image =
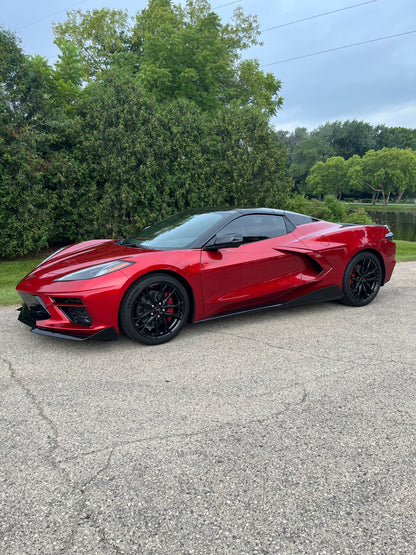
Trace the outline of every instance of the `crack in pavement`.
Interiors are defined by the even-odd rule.
[[[3,357],[0,358],[8,367],[10,378],[24,394],[36,411],[38,415],[47,425],[51,433],[47,435],[48,448],[48,452],[45,459],[58,473],[74,495],[81,495],[81,500],[75,504],[73,521],[73,525],[71,526],[68,540],[64,541],[64,545],[58,550],[62,553],[66,552],[72,545],[78,532],[79,521],[87,505],[87,488],[102,474],[109,468],[112,456],[114,452],[114,448],[106,448],[104,452],[110,450],[106,463],[100,468],[86,481],[80,485],[75,483],[71,478],[68,471],[62,467],[56,459],[55,454],[57,450],[62,448],[59,442],[59,431],[56,424],[45,412],[40,402],[36,396],[18,375],[11,362]],[[107,540],[104,528],[100,526],[96,518],[90,515],[89,522],[94,523],[94,529],[101,541],[117,553],[119,552],[118,547]]]
[[[115,449],[115,447],[102,450],[102,452],[110,450],[106,463],[87,480],[78,487],[77,492],[81,493],[82,498],[78,505],[78,510],[74,518],[75,523],[71,530],[70,536],[61,549],[61,553],[64,553],[73,546],[74,542],[82,527],[86,525],[91,526],[96,533],[101,543],[112,549],[114,553],[121,553],[117,545],[107,538],[105,527],[99,524],[97,513],[88,506],[88,500],[86,495],[87,489],[98,477],[99,475],[103,474],[109,469]]]
[[[58,449],[64,449],[60,444],[60,439],[58,426],[46,412],[40,401],[23,380],[17,373],[10,360],[0,357],[9,368],[10,379],[19,387],[50,431],[48,435],[48,461],[61,475],[72,492],[72,496],[81,496],[74,504],[74,515],[68,522],[68,538],[64,539],[59,552],[64,553],[73,546],[79,534],[85,526],[91,527],[101,545],[116,553],[120,552],[120,548],[107,537],[105,525],[99,523],[99,514],[94,506],[89,506],[89,499],[88,490],[99,477],[107,472],[111,465],[115,449],[157,441],[163,441],[196,437],[225,430],[229,433],[237,433],[244,428],[252,424],[263,424],[272,423],[283,414],[287,414],[288,409],[296,406],[303,407],[311,400],[307,385],[316,384],[333,376],[341,375],[345,373],[344,369],[337,371],[324,372],[305,381],[298,381],[278,390],[282,392],[299,392],[295,399],[282,403],[282,408],[264,417],[249,419],[243,422],[230,421],[202,430],[186,433],[164,434],[138,439],[119,442],[113,446],[82,453],[76,456],[56,459],[56,453]],[[78,460],[84,457],[102,453],[108,453],[105,463],[86,480],[77,482],[71,478],[69,472],[61,465],[67,462]],[[263,344],[275,349],[285,350],[289,352],[300,352],[284,347],[280,347],[270,343],[241,335],[226,332],[227,335],[233,336],[245,341],[249,340],[258,344]],[[327,356],[319,356],[320,360],[324,359],[329,361],[341,363],[345,360]],[[307,352],[307,356],[318,358],[315,354]],[[370,365],[376,367],[379,362],[374,362]],[[350,359],[351,363],[355,363],[354,359]]]
[[[287,414],[288,409],[292,406],[304,406],[307,402],[310,396],[307,389],[308,385],[327,380],[329,376],[337,376],[345,374],[345,370],[343,369],[336,372],[329,372],[320,374],[304,382],[297,382],[289,386],[280,389],[281,393],[299,389],[299,398],[295,401],[285,403],[283,408],[264,417],[249,419],[242,422],[234,420],[221,423],[204,429],[191,432],[183,432],[143,437],[139,439],[122,441],[112,445],[113,452],[117,449],[143,443],[157,441],[164,441],[172,439],[185,439],[204,435],[228,429],[232,427],[241,428],[257,423],[272,422],[277,418],[283,414]],[[106,452],[109,448],[104,448],[84,452],[74,456],[65,457],[61,462],[69,462],[92,455]]]
[[[303,391],[300,399],[292,402],[286,402],[283,409],[260,419],[258,418],[250,419],[243,422],[234,421],[229,421],[200,430],[192,432],[186,432],[149,436],[138,439],[124,441],[113,444],[112,453],[117,449],[143,443],[155,441],[164,441],[172,439],[183,439],[195,437],[220,431],[232,427],[243,427],[260,422],[272,422],[282,414],[286,414],[288,409],[292,406],[297,405],[305,405],[310,396],[307,389],[308,385],[317,383],[326,380],[330,377],[340,376],[345,374],[345,370],[341,369],[338,371],[324,372],[303,382],[297,382],[286,387],[280,389],[281,392],[287,392],[298,389]],[[75,461],[91,455],[107,452],[109,448],[103,448],[84,452],[76,455],[63,458],[61,462],[66,462]],[[407,411],[396,409],[401,413],[411,416]],[[377,366],[377,363],[373,363],[372,366]]]
[[[35,395],[17,374],[11,362],[3,357],[0,358],[3,362],[8,365],[10,378],[15,383],[28,399],[30,403],[35,409],[41,419],[45,422],[51,433],[47,435],[47,439],[49,447],[49,452],[47,458],[53,468],[57,470],[60,474],[63,472],[54,458],[54,454],[59,447],[59,434],[57,426],[53,420],[48,416],[46,414],[41,404]],[[68,481],[69,477],[65,476]]]

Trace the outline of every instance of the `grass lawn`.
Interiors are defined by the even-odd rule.
[[[411,261],[416,260],[416,242],[413,242],[401,240],[397,240],[395,241],[397,248],[396,255],[396,259],[398,262]]]
[[[21,300],[15,289],[16,286],[19,281],[45,258],[45,255],[38,258],[33,258],[14,261],[0,261],[0,306],[6,306],[16,304],[20,304]]]
[[[21,300],[15,289],[16,286],[19,281],[45,258],[45,256],[39,256],[41,257],[12,261],[0,261],[0,306],[6,306],[16,304],[20,304]],[[397,250],[396,260],[399,262],[416,260],[416,242],[396,240]]]

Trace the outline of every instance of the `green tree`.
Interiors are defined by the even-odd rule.
[[[330,151],[332,156],[341,156],[346,160],[354,155],[363,156],[368,150],[376,148],[376,136],[375,129],[368,123],[356,120],[350,121],[348,120],[343,122],[337,121],[326,124],[313,131],[311,135],[319,137],[327,146],[327,150]]]
[[[183,8],[165,0],[151,0],[147,9],[138,13],[133,29],[129,28],[125,12],[104,9],[85,13],[71,11],[68,21],[55,27],[56,40],[61,52],[57,62],[52,68],[44,58],[25,56],[15,35],[0,29],[0,170],[2,177],[0,185],[0,257],[35,251],[51,243],[66,243],[96,236],[125,235],[183,208],[222,205],[260,206],[286,206],[291,183],[285,168],[286,154],[282,141],[269,125],[269,117],[281,106],[280,83],[273,75],[263,73],[256,60],[243,60],[242,52],[259,40],[256,18],[246,17],[238,9],[232,24],[223,24],[204,0],[188,1]]]
[[[84,71],[82,59],[77,48],[73,42],[62,40],[59,43],[60,53],[53,73],[54,89],[53,95],[57,103],[69,107],[80,94]]]
[[[347,177],[348,173],[347,162],[340,156],[328,158],[325,162],[318,162],[312,167],[306,180],[308,193],[314,196],[319,196],[327,194],[332,194],[336,199],[340,199],[343,193],[348,190],[349,184]]]
[[[293,133],[288,132],[290,131],[279,130],[278,133],[279,136],[286,144],[290,153],[300,142],[310,137],[310,133],[308,132],[307,128],[303,127],[297,127]]]
[[[155,95],[157,99],[164,101],[182,97],[194,101],[200,108],[211,110],[226,105],[253,105],[265,111],[269,116],[275,114],[283,102],[278,93],[282,83],[270,73],[266,74],[261,70],[257,61],[251,60],[242,60],[242,52],[251,46],[258,44],[259,31],[256,17],[245,17],[239,7],[235,12],[232,23],[223,25],[218,15],[212,11],[209,3],[205,0],[187,0],[183,7],[174,5],[170,0],[150,0],[147,8],[138,13],[132,37],[132,46],[138,60],[138,77],[145,90]]]
[[[379,150],[383,148],[391,148],[396,147],[402,149],[410,148],[416,151],[416,129],[410,129],[402,127],[387,127],[383,125],[376,126],[376,134],[377,140],[376,149]]]
[[[391,196],[396,196],[397,201],[400,201],[405,191],[410,193],[415,191],[416,177],[416,154],[410,149],[403,150],[395,148],[388,149],[384,148],[379,151],[369,150],[361,159],[357,160],[350,170],[349,177],[354,188],[361,191],[370,189],[372,193],[373,205],[380,194],[384,205],[388,203]]]
[[[63,57],[74,56],[79,57],[83,67],[83,79],[90,80],[95,78],[102,72],[109,68],[117,56],[129,50],[129,38],[130,28],[127,10],[112,10],[107,8],[84,11],[78,10],[68,11],[66,21],[52,25],[57,46],[61,49]],[[68,43],[72,44],[76,51],[69,51]]]
[[[78,10],[69,12],[67,21],[54,25],[55,43],[61,48],[70,42],[74,44],[83,62],[85,79],[92,80],[97,78],[112,65],[135,76],[145,92],[154,96],[158,102],[167,102],[180,98],[191,100],[204,110],[214,111],[224,106],[255,106],[270,116],[275,115],[283,103],[279,93],[282,83],[271,73],[263,73],[257,60],[242,59],[242,52],[259,43],[259,28],[255,17],[245,16],[240,8],[235,9],[232,23],[223,24],[206,0],[187,0],[183,6],[174,4],[169,0],[149,0],[148,6],[137,13],[134,25],[130,30],[126,11],[105,9],[82,12]]]
[[[31,57],[24,54],[16,36],[11,33],[0,28],[0,76],[1,86],[0,90],[1,112],[4,123],[15,130],[27,124],[36,125],[39,130],[44,120],[39,115],[49,111],[49,102],[52,85],[52,71],[44,59],[39,56]]]
[[[80,138],[74,127],[76,120],[66,117],[63,103],[58,98],[54,71],[43,58],[24,55],[16,37],[6,31],[0,31],[0,107],[1,111],[0,142],[2,153],[0,160],[0,171],[2,178],[0,184],[0,256],[11,256],[16,253],[26,254],[47,246],[49,242],[71,234],[73,239],[79,237],[73,220],[84,216],[81,209],[80,196],[86,189],[81,179],[72,179],[78,168],[72,164],[73,147]]]
[[[326,144],[320,137],[314,136],[310,136],[300,141],[293,149],[290,154],[290,158],[291,162],[289,172],[294,181],[299,192],[304,192],[306,180],[310,170],[317,161],[324,161],[329,157],[330,153]]]
[[[49,129],[45,121],[48,117],[47,101],[50,89],[49,74],[45,72],[45,66],[40,58],[31,58],[24,55],[16,37],[7,31],[0,29],[0,145],[2,153],[0,160],[0,256],[8,256],[16,252],[25,253],[46,245],[50,225],[49,212],[43,188],[43,141]]]
[[[109,70],[103,79],[87,88],[80,101],[83,144],[81,155],[86,178],[96,192],[96,232],[102,235],[128,235],[164,216],[185,208],[224,205],[284,205],[290,185],[285,173],[285,157],[279,137],[270,129],[266,115],[254,107],[223,109],[212,115],[186,100],[178,100],[162,104],[147,95],[134,77]]]

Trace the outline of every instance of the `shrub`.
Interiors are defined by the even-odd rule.
[[[309,201],[302,195],[296,195],[289,200],[288,207],[289,210],[306,214],[319,219],[333,222],[363,224],[371,224],[374,222],[362,207],[347,207],[347,205],[337,200],[331,195],[326,196],[323,202],[313,199]]]
[[[357,210],[351,211],[347,214],[346,218],[348,223],[363,224],[372,224],[374,223],[370,216],[369,215],[364,209],[365,208],[360,208]]]
[[[296,194],[289,198],[286,206],[287,210],[294,212],[300,213],[307,214],[309,201],[308,201],[303,194]]]

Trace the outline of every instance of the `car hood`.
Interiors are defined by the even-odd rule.
[[[140,255],[144,255],[155,251],[129,247],[118,244],[115,240],[93,240],[66,247],[42,263],[26,276],[22,281],[36,278],[42,282],[55,280],[69,273],[81,270],[89,267],[119,259],[131,259]]]

